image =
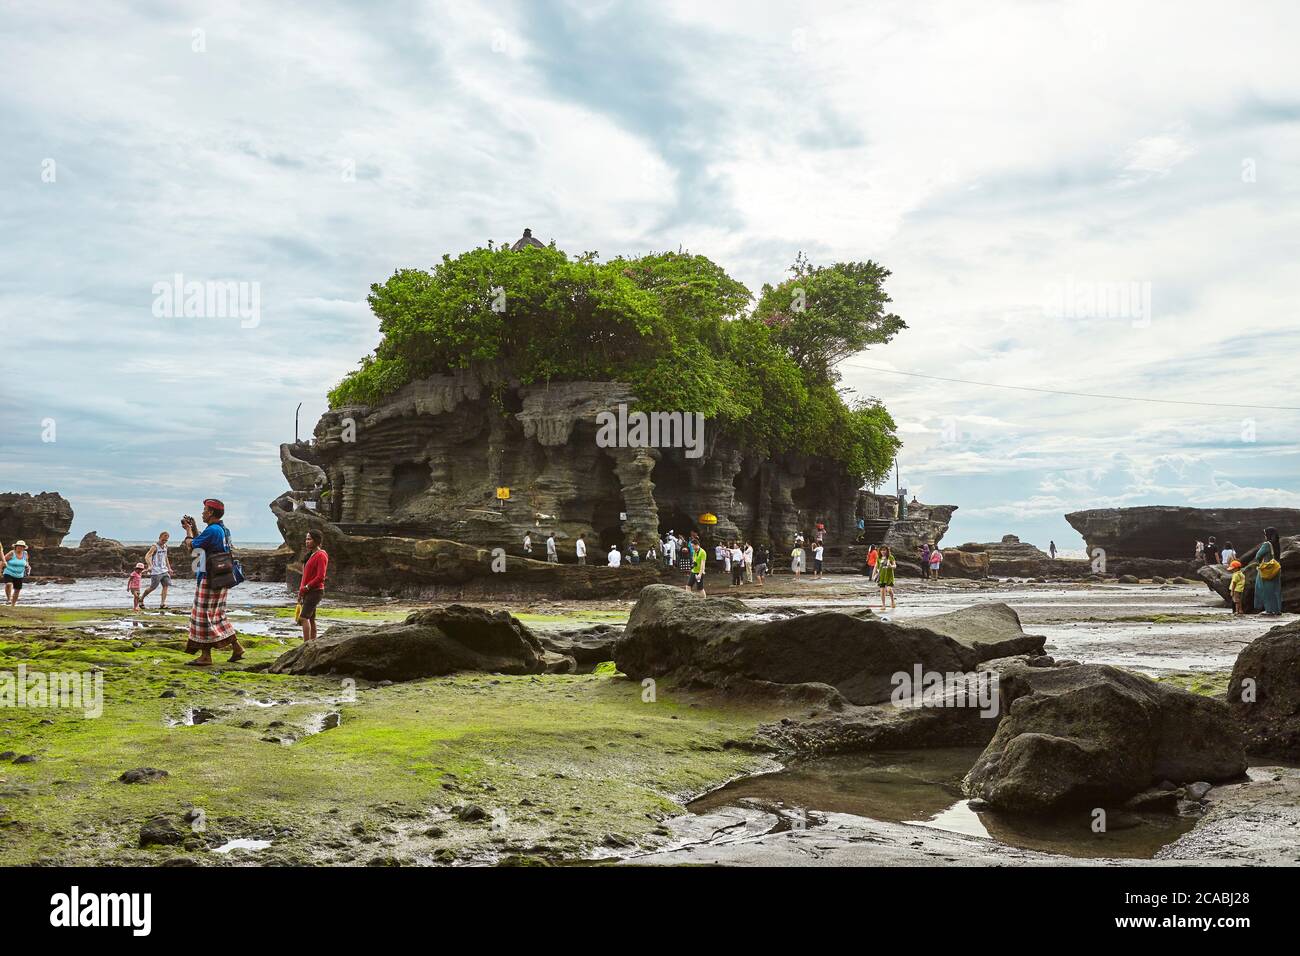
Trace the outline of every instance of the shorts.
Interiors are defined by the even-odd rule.
[[[765,563],[757,563],[754,568],[755,573],[759,576],[766,576],[768,572],[768,565]]]
[[[702,574],[697,575],[693,573],[690,576],[689,584],[691,590],[704,591],[704,575]]]
[[[169,573],[163,573],[159,574],[151,574],[150,579],[150,589],[156,588],[160,585],[170,588],[171,582],[171,577]]]
[[[12,585],[15,592],[19,591],[23,588],[24,579],[20,577],[14,577],[6,573],[3,576],[3,580],[6,585]]]
[[[323,596],[323,589],[312,589],[299,595],[299,602],[301,605],[301,611],[299,615],[299,620],[314,620],[316,615],[317,608]]]
[[[823,568],[823,559],[814,559],[814,568],[815,572],[820,573]]]

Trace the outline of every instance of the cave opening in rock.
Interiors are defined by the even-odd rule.
[[[614,459],[606,455],[601,455],[598,460],[592,489],[595,500],[590,523],[597,535],[600,552],[599,556],[593,554],[589,559],[592,563],[601,563],[604,554],[613,545],[622,547],[624,543],[623,522],[621,516],[626,507],[622,496],[621,483],[616,472]],[[588,541],[589,547],[594,543]]]
[[[429,489],[432,483],[432,474],[429,463],[425,460],[416,462],[400,462],[393,467],[389,498],[389,511],[396,511],[414,498],[423,494]]]

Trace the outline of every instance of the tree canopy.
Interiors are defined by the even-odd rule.
[[[489,245],[444,258],[430,270],[400,269],[385,283],[372,285],[368,300],[384,337],[374,352],[329,393],[331,406],[375,403],[413,379],[483,363],[499,363],[524,384],[571,380],[618,380],[632,385],[642,409],[700,412],[762,454],[796,452],[839,460],[850,473],[876,482],[886,475],[899,444],[891,416],[877,401],[846,402],[836,387],[835,363],[869,345],[887,342],[907,324],[884,310],[890,300],[882,288],[889,271],[868,260],[814,268],[801,254],[786,281],[764,287],[755,308],[751,292],[705,256],[670,252],[600,262],[594,252],[571,257],[552,246],[512,249]]]

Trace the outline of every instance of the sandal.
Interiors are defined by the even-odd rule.
[[[228,659],[227,663],[235,663],[243,659],[245,653],[241,652],[239,654],[233,655]]]

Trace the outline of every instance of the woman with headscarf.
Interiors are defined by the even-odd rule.
[[[1270,617],[1282,614],[1281,602],[1282,582],[1280,558],[1281,550],[1279,535],[1275,528],[1269,526],[1265,531],[1266,540],[1260,547],[1254,557],[1257,567],[1254,591],[1254,607]]]
[[[186,532],[185,546],[187,550],[203,552],[202,559],[195,558],[196,589],[189,627],[189,638],[185,652],[199,654],[196,659],[187,663],[191,666],[210,666],[212,662],[211,654],[213,649],[227,647],[231,649],[230,664],[239,661],[244,655],[244,650],[238,641],[235,628],[226,615],[226,603],[229,587],[210,587],[205,569],[207,560],[213,555],[230,552],[230,534],[223,521],[224,505],[219,499],[204,499],[202,516],[206,526],[202,534],[198,533],[194,518],[187,515],[182,518],[182,525]]]

